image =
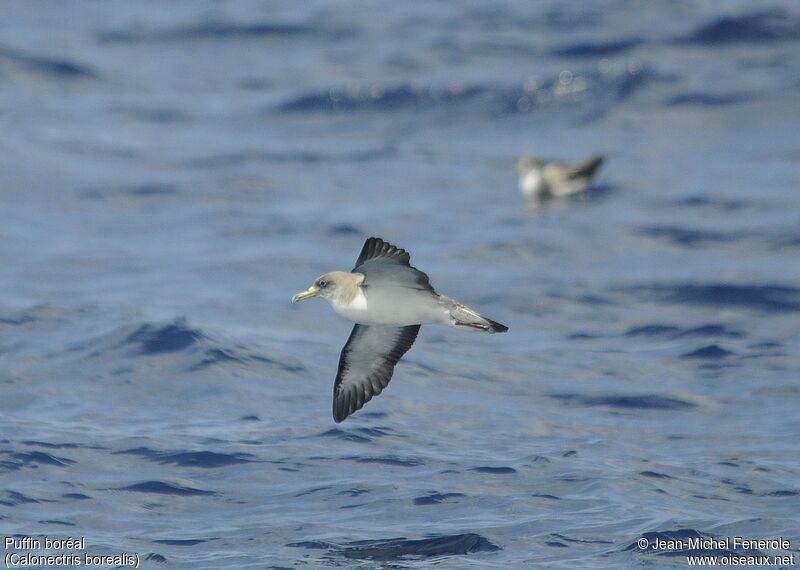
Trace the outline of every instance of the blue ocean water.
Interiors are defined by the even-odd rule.
[[[373,568],[686,567],[684,557],[635,547],[640,537],[787,537],[800,547],[800,384],[800,169],[800,11],[792,2],[507,2],[478,3],[176,2],[15,2],[3,4],[0,37],[0,387],[0,526],[5,536],[84,536],[89,554],[135,553],[151,568]],[[374,234],[405,248],[438,289],[511,326],[506,335],[483,335],[425,326],[385,392],[341,425],[331,420],[331,394],[339,353],[351,327],[320,300],[291,306],[288,299],[323,271],[351,268],[365,238]],[[594,192],[586,198],[528,208],[518,195],[513,165],[522,152],[577,159],[600,151],[608,156]]]

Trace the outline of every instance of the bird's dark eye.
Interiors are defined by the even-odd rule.
[[[320,280],[318,283],[318,287],[323,288],[327,286],[327,281],[323,280]]]

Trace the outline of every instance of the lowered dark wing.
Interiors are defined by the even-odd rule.
[[[346,344],[342,350],[333,395],[333,418],[338,423],[342,421],[349,415],[363,407],[374,396],[380,394],[390,381],[396,364],[412,345],[417,336],[421,325],[415,325],[400,327],[388,325],[361,325],[356,323]]]
[[[404,250],[388,243],[379,238],[371,237],[366,240],[355,266],[352,272],[366,275],[364,286],[377,285],[381,283],[388,283],[395,287],[405,287],[434,292],[427,275],[410,265],[410,254]]]

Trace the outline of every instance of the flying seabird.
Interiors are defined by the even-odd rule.
[[[519,189],[526,198],[537,199],[568,196],[586,191],[597,171],[603,163],[604,157],[599,155],[580,162],[566,162],[544,161],[534,155],[524,155],[518,161],[516,171],[519,177]]]
[[[508,327],[487,318],[453,299],[437,293],[430,284],[428,276],[410,265],[409,253],[378,238],[370,237],[365,243],[352,272],[334,271],[318,277],[308,289],[293,296],[292,303],[315,296],[325,298],[337,313],[355,323],[349,338],[341,352],[333,396],[333,418],[338,423],[360,408],[388,385],[396,364],[412,345],[422,324],[440,324],[492,333],[508,331]]]

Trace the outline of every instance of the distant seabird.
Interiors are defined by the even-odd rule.
[[[581,162],[556,162],[544,161],[533,155],[525,155],[519,159],[516,169],[519,179],[519,189],[525,197],[533,199],[568,196],[586,191],[597,171],[603,163],[603,156],[596,156]]]
[[[388,385],[396,364],[412,345],[422,324],[440,324],[492,333],[508,331],[508,327],[491,320],[450,298],[437,293],[430,284],[428,276],[410,265],[410,253],[372,236],[365,243],[352,272],[334,271],[318,277],[308,289],[292,297],[292,303],[318,295],[327,300],[338,314],[356,323],[341,353],[333,397],[333,415],[337,424],[359,409]]]

